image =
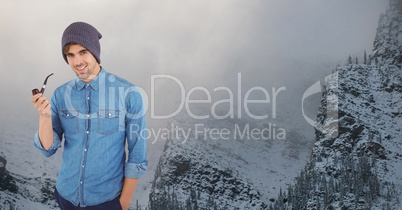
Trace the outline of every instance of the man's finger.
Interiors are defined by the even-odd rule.
[[[47,101],[46,97],[43,96],[38,98],[36,103],[37,103],[39,107],[41,104],[45,103],[45,101]]]
[[[42,93],[38,93],[40,94],[36,94],[31,97],[31,99],[32,103],[36,103],[38,99],[42,96]]]
[[[42,108],[43,108],[43,104],[47,101],[46,98],[47,97],[41,96],[43,97],[39,97],[35,103],[34,103],[36,108],[39,110]]]
[[[44,100],[39,107],[39,108],[41,111],[45,109],[47,105],[48,106],[50,104],[49,101],[45,100]]]
[[[47,101],[46,97],[44,96],[43,95],[40,99],[41,103],[45,103],[43,102]]]

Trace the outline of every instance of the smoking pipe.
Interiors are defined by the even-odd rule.
[[[54,74],[52,72],[51,74],[47,76],[40,91],[38,89],[34,89],[32,90],[32,94],[35,95],[39,93],[43,93],[42,94],[44,93],[48,78]]]

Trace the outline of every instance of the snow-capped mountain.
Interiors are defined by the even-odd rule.
[[[402,88],[401,68],[402,64],[402,31],[401,0],[391,0],[389,9],[380,19],[372,55],[364,57],[363,64],[354,64],[350,61],[348,65],[339,67],[329,77],[325,85],[317,118],[316,137],[309,162],[304,164],[309,141],[300,136],[298,130],[290,131],[286,141],[271,140],[267,141],[230,139],[226,140],[219,139],[215,140],[191,134],[187,137],[173,138],[168,141],[158,167],[150,196],[150,209],[312,209],[401,209],[400,196],[402,192],[402,135],[400,126],[402,122],[401,108]],[[233,125],[247,126],[258,128],[272,126],[270,122],[260,123],[248,119],[195,121],[183,116],[171,125],[190,130],[198,123],[210,129],[215,128],[219,130],[226,128],[234,130]],[[278,190],[287,184],[295,183],[286,189]],[[279,193],[272,199],[272,192]]]
[[[210,114],[208,119],[198,120],[191,116],[185,111],[170,121],[168,130],[170,134],[159,162],[151,188],[149,209],[191,209],[195,208],[204,209],[264,209],[275,200],[277,193],[285,189],[307,162],[314,139],[314,129],[306,123],[303,117],[296,114],[300,111],[299,102],[294,102],[295,95],[302,95],[302,93],[286,92],[282,97],[278,97],[278,106],[275,113],[276,119],[270,111],[267,119],[257,120],[252,118],[243,111],[243,115],[219,119],[211,116],[211,109],[208,105],[192,104],[191,110],[196,111],[196,115]],[[264,104],[260,106],[253,106],[252,113],[256,115],[262,115],[273,108]],[[228,109],[223,109],[214,110],[221,116],[228,113]],[[234,110],[238,111],[238,106]]]
[[[202,120],[195,120],[187,115],[182,115],[169,125],[174,130],[167,143],[156,171],[150,196],[150,209],[157,209],[239,209],[265,209],[281,188],[286,187],[285,183],[290,182],[303,167],[306,163],[312,143],[295,128],[287,128],[284,124],[252,120],[247,118],[218,120],[214,119]],[[182,134],[181,130],[188,131],[186,135],[175,135],[177,129]],[[214,132],[226,131],[225,134],[212,134],[207,132]],[[257,130],[263,132],[257,134]]]
[[[401,199],[402,187],[402,142],[401,131],[402,117],[401,113],[402,83],[401,71],[402,61],[402,12],[401,1],[391,0],[389,9],[380,19],[372,55],[364,59],[363,64],[350,64],[338,68],[326,85],[317,118],[318,124],[323,125],[316,128],[316,141],[313,146],[311,159],[295,180],[295,184],[286,191],[278,196],[277,202],[270,206],[271,209],[402,209]]]
[[[402,11],[402,2],[399,0],[390,0],[390,7],[385,14],[380,15],[379,24],[373,46],[373,52],[371,58],[375,63],[379,63],[381,65],[395,65],[400,67],[402,62],[401,46],[402,44],[402,25],[401,27],[402,17],[401,15]]]
[[[53,197],[53,192],[60,162],[61,162],[61,153],[56,153],[56,155],[50,159],[46,158],[38,151],[33,147],[32,136],[34,129],[30,123],[18,123],[17,120],[10,120],[0,128],[0,136],[2,144],[0,151],[0,210],[23,210],[27,209],[38,210],[46,210],[57,209],[57,205]],[[11,112],[4,115],[8,117],[16,114]],[[29,119],[29,115],[26,117]]]

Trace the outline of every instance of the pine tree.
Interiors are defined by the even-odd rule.
[[[187,209],[191,210],[192,208],[191,201],[191,197],[188,197],[187,201],[186,199],[186,209]]]
[[[352,57],[353,56],[349,55],[347,63],[347,65],[349,65],[353,64],[352,59]]]
[[[138,198],[136,201],[136,210],[141,210],[141,207],[139,205]]]
[[[212,208],[214,205],[214,200],[211,194],[210,194],[208,198],[207,204],[206,208],[207,206],[207,209],[212,209]]]
[[[387,203],[387,210],[392,210],[392,209],[389,203]]]
[[[363,64],[368,64],[367,61],[367,57],[366,50],[364,50],[364,57]]]
[[[214,210],[218,210],[218,207],[216,202],[214,200]]]

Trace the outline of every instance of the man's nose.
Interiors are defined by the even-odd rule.
[[[73,62],[75,67],[77,67],[83,65],[83,61],[79,56],[75,56]]]

